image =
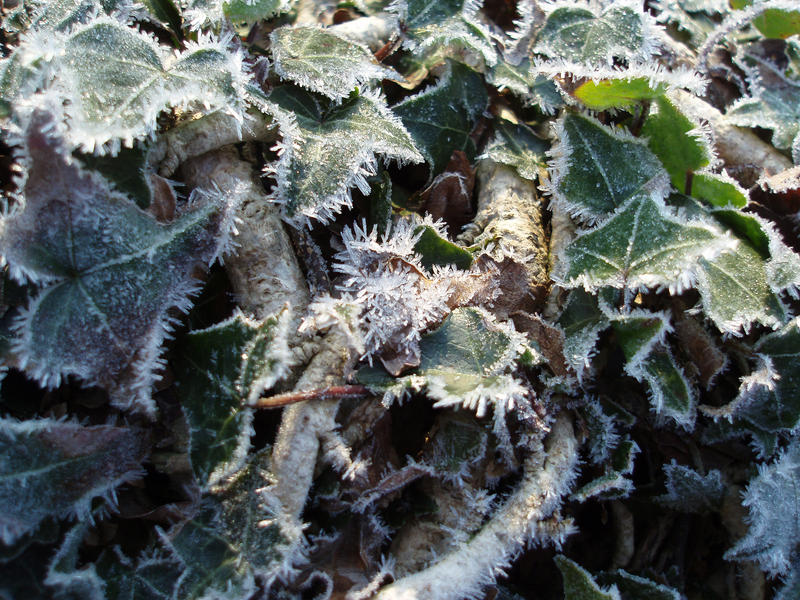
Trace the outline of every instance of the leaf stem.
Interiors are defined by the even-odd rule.
[[[341,399],[362,398],[369,395],[368,389],[362,385],[340,385],[301,391],[292,391],[260,399],[252,406],[261,409],[277,408],[309,400],[317,400],[322,401],[326,400]]]

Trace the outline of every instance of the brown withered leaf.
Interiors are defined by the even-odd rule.
[[[540,351],[545,357],[550,368],[557,377],[570,377],[570,371],[564,356],[564,334],[563,330],[547,323],[538,315],[522,312],[516,312],[511,317],[517,330],[525,333],[537,344]]]
[[[715,377],[725,369],[728,363],[728,358],[717,346],[708,331],[699,323],[694,318],[682,317],[674,323],[674,329],[679,341],[679,345],[690,359],[690,363],[697,371],[699,383],[708,391]]]
[[[472,199],[475,182],[475,173],[464,151],[456,150],[451,157],[444,171],[434,179],[430,186],[420,194],[422,212],[429,212],[434,219],[442,219],[447,224],[449,231],[455,233],[460,232],[464,225],[470,222],[474,213],[472,203]]]

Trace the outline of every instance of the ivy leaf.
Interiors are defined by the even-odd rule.
[[[565,336],[564,349],[565,360],[576,374],[579,382],[582,381],[585,370],[590,364],[598,337],[611,323],[607,316],[600,310],[596,296],[588,293],[580,288],[571,291],[557,323],[564,331]]]
[[[538,178],[541,171],[546,167],[544,157],[548,146],[547,142],[536,135],[531,128],[523,124],[513,124],[504,120],[498,120],[495,126],[495,136],[489,144],[481,158],[487,158],[497,163],[504,164],[515,168],[521,177],[534,181]]]
[[[537,36],[534,51],[554,59],[587,64],[612,64],[615,58],[630,61],[646,61],[657,48],[654,41],[659,38],[654,22],[638,3],[618,0],[602,8],[593,6],[577,6],[563,2],[557,2],[549,6],[546,23]]]
[[[792,148],[795,155],[800,149],[800,83],[784,78],[779,78],[780,84],[768,85],[763,83],[751,84],[753,97],[739,99],[728,109],[726,116],[732,124],[744,127],[761,127],[773,130],[772,142],[775,147],[781,149]]]
[[[441,266],[452,265],[459,269],[467,270],[473,262],[473,255],[467,250],[443,237],[432,227],[427,225],[422,227],[422,232],[416,231],[415,235],[420,234],[418,240],[414,246],[414,251],[420,255],[420,263],[430,272],[435,265]]]
[[[720,471],[715,469],[709,471],[706,475],[702,475],[688,467],[678,464],[674,461],[670,464],[664,464],[666,494],[657,497],[656,501],[663,505],[676,510],[689,513],[701,513],[721,508],[725,492],[725,488]]]
[[[185,345],[176,358],[174,369],[179,396],[189,423],[189,454],[194,472],[202,487],[212,486],[241,468],[250,445],[252,410],[246,406],[256,401],[262,392],[270,388],[288,373],[290,354],[287,343],[289,320],[288,309],[261,322],[251,320],[240,313],[210,328],[188,333]]]
[[[446,71],[436,84],[396,105],[393,109],[411,134],[431,168],[430,178],[444,171],[454,150],[464,151],[470,160],[475,157],[476,147],[470,136],[479,118],[488,105],[488,96],[481,76],[467,66],[450,61]]]
[[[176,307],[186,310],[199,282],[191,275],[194,268],[211,263],[224,248],[229,233],[234,206],[210,197],[169,225],[160,224],[94,174],[83,171],[73,162],[66,162],[57,141],[41,133],[48,121],[35,117],[26,138],[28,171],[24,188],[25,208],[3,219],[0,246],[12,276],[21,282],[29,280],[40,288],[19,320],[14,350],[27,373],[46,386],[57,386],[63,377],[75,374],[87,383],[107,388],[115,405],[154,414],[155,406],[150,393],[159,365],[160,347],[171,325],[169,310]]]
[[[631,574],[621,569],[615,571],[598,574],[597,580],[600,584],[609,586],[614,585],[620,592],[623,599],[628,600],[628,599],[635,600],[647,598],[649,600],[681,600],[682,596],[678,591],[670,587],[655,582],[649,579]]]
[[[286,26],[274,30],[270,36],[275,71],[280,76],[310,90],[337,100],[347,97],[357,86],[363,86],[373,81],[386,78],[396,79],[400,76],[393,70],[378,64],[367,47],[340,37],[328,30],[311,26],[302,26],[290,27]]]
[[[389,12],[395,14],[403,24],[404,38],[403,46],[419,57],[441,54],[448,56],[460,50],[490,66],[496,63],[497,57],[490,31],[484,24],[478,14],[481,7],[481,0],[396,0],[388,6]]]
[[[701,258],[711,258],[735,245],[733,241],[720,233],[715,227],[701,221],[681,219],[662,204],[646,197],[626,204],[599,227],[579,235],[567,248],[563,259],[558,262],[553,273],[553,279],[568,287],[582,286],[588,290],[596,290],[605,286],[635,290],[651,288],[667,288],[673,293],[687,288],[695,278],[697,261]]]
[[[296,224],[313,217],[324,222],[333,218],[334,214],[351,203],[350,188],[356,185],[365,195],[369,190],[365,177],[374,174],[377,167],[375,153],[404,162],[421,162],[422,158],[404,126],[386,105],[382,97],[371,94],[354,94],[339,104],[297,88],[285,86],[273,90],[267,102],[260,102],[259,107],[269,114],[278,116],[282,125],[284,154],[278,163],[271,170],[278,179],[274,197],[284,205],[287,216]]]
[[[800,537],[800,515],[797,510],[800,503],[797,491],[800,486],[800,446],[795,440],[772,464],[760,466],[758,475],[751,480],[744,494],[743,505],[749,509],[749,524],[748,533],[726,552],[724,557],[729,560],[752,560],[757,562],[761,568],[773,576],[786,574],[798,557],[798,541]]]
[[[63,49],[52,68],[57,74],[55,85],[64,100],[66,115],[69,121],[68,140],[86,152],[118,152],[121,142],[130,147],[134,140],[154,132],[158,114],[165,108],[192,105],[224,110],[237,115],[242,114],[245,78],[239,55],[228,50],[223,42],[203,38],[200,42],[188,44],[184,52],[176,55],[158,45],[153,39],[110,18],[101,17],[84,26],[80,26],[65,38],[55,37]]]
[[[697,171],[709,165],[712,157],[709,147],[701,137],[692,134],[700,130],[665,97],[661,96],[655,102],[657,110],[649,114],[642,127],[641,135],[647,139],[648,146],[659,159],[668,173],[674,187],[684,193],[687,173]]]
[[[163,23],[168,24],[169,27],[176,35],[181,36],[182,21],[180,12],[172,0],[143,0],[143,3],[149,12],[157,19]]]
[[[759,253],[747,243],[739,243],[735,249],[709,260],[701,257],[699,261],[697,288],[701,294],[705,314],[712,319],[720,330],[727,333],[737,333],[757,323],[773,328],[786,320],[786,313],[781,301],[771,288],[768,281],[765,262]]]
[[[654,99],[660,97],[666,89],[666,85],[662,83],[651,85],[650,80],[644,77],[633,77],[629,79],[604,79],[596,81],[591,80],[583,83],[574,90],[573,95],[577,98],[589,109],[600,111],[612,108],[629,108],[644,100]]]
[[[261,20],[265,20],[290,10],[293,5],[293,0],[191,0],[183,14],[191,29],[196,30],[209,26],[218,27],[228,19],[234,23],[255,23]]]
[[[584,485],[571,495],[570,499],[579,502],[585,502],[588,498],[598,497],[604,500],[628,497],[634,487],[633,482],[625,476],[633,472],[635,455],[640,451],[639,446],[626,435],[619,443],[611,455],[609,463],[606,467],[606,473]]]
[[[615,585],[602,590],[590,573],[578,564],[562,555],[555,555],[554,560],[563,578],[564,594],[564,600],[622,600]]]
[[[174,588],[181,575],[183,568],[177,560],[158,552],[141,556],[138,561],[133,561],[122,554],[117,547],[110,551],[105,551],[95,562],[97,576],[101,579],[105,600],[170,600]]]
[[[105,179],[113,184],[116,190],[133,199],[140,208],[147,209],[152,199],[152,192],[146,171],[147,165],[147,150],[138,145],[131,148],[122,148],[116,156],[98,156],[78,153],[74,153],[76,158],[89,169],[94,170],[101,174]]]
[[[800,357],[800,320],[796,318],[779,330],[761,338],[755,346],[759,365],[755,372],[742,380],[739,395],[732,403],[734,409],[733,416],[743,419],[764,431],[775,432],[794,430],[800,422],[800,373],[797,368]]]
[[[679,424],[685,427],[691,427],[694,421],[696,400],[694,391],[683,372],[666,346],[665,335],[672,330],[665,313],[652,313],[642,310],[635,310],[625,314],[609,315],[612,319],[616,337],[626,357],[625,371],[634,378],[648,386],[651,404],[656,413],[673,419]]]
[[[604,126],[595,120],[575,113],[567,113],[556,125],[556,136],[559,141],[550,152],[552,159],[550,189],[555,202],[572,215],[590,222],[601,220],[618,208],[636,199],[647,197],[663,198],[668,191],[667,176],[657,157],[648,149],[644,141]]]
[[[499,91],[508,90],[522,98],[527,105],[536,105],[544,114],[552,114],[563,105],[562,97],[556,84],[550,79],[543,75],[539,74],[537,67],[526,57],[517,66],[505,60],[501,60],[492,68],[487,77],[488,82],[495,86]]]
[[[268,448],[253,456],[245,468],[241,469],[221,490],[205,499],[199,513],[192,520],[177,525],[166,535],[162,536],[162,541],[169,555],[185,567],[171,597],[189,599],[215,597],[234,599],[249,597],[255,590],[255,579],[262,578],[269,582],[277,576],[279,569],[290,566],[284,560],[282,542],[276,515],[272,512],[265,488],[274,481],[267,468],[272,450]]]
[[[370,367],[360,369],[357,376],[359,381],[374,391],[383,392],[385,401],[404,396],[407,391],[425,388],[428,396],[435,401],[434,407],[462,406],[476,411],[478,418],[485,414],[487,405],[491,403],[502,412],[525,394],[525,388],[508,371],[514,367],[516,361],[527,349],[524,336],[498,323],[486,312],[477,308],[458,308],[449,315],[438,329],[423,336],[420,341],[421,358],[419,366],[404,377],[392,378],[381,369]]]
[[[71,515],[80,519],[88,517],[93,499],[100,497],[110,497],[118,486],[141,475],[141,463],[148,450],[147,439],[141,430],[106,425],[89,427],[74,423],[49,419],[39,419],[20,422],[0,417],[0,499],[4,508],[0,518],[0,538],[4,544],[11,544],[21,536],[32,531],[47,517],[63,518]]]

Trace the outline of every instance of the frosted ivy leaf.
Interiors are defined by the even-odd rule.
[[[388,11],[396,15],[401,22],[404,35],[403,46],[411,51],[417,56],[429,55],[441,50],[448,54],[459,50],[471,57],[470,63],[481,62],[491,66],[496,62],[497,57],[489,28],[484,23],[479,13],[482,4],[482,0],[395,0],[388,6]]]
[[[160,224],[96,175],[83,171],[73,162],[66,162],[58,142],[42,133],[48,122],[36,116],[27,135],[27,180],[23,188],[25,207],[3,218],[0,233],[0,248],[14,279],[36,283],[39,289],[18,321],[15,350],[25,371],[45,386],[55,386],[67,375],[76,375],[89,384],[107,387],[114,405],[152,414],[156,410],[150,391],[160,364],[160,347],[173,321],[168,312],[174,308],[189,309],[189,297],[200,284],[193,276],[193,269],[210,264],[224,248],[229,233],[234,206],[212,196],[195,202],[192,208],[169,225]]]
[[[29,28],[32,30],[64,32],[75,26],[89,21],[99,14],[104,14],[117,17],[120,21],[124,21],[126,17],[136,10],[134,4],[128,0],[44,0],[40,2],[34,2],[31,14]]]
[[[798,514],[800,481],[800,446],[795,439],[776,461],[768,465],[759,465],[759,474],[751,480],[745,492],[742,504],[749,509],[748,533],[724,554],[727,560],[755,560],[763,570],[773,576],[785,574],[798,557],[798,542],[800,538],[800,514]]]
[[[655,582],[649,579],[632,574],[620,569],[615,571],[600,573],[596,578],[600,584],[609,586],[614,585],[620,592],[623,599],[674,600],[681,600],[682,596],[678,591],[670,587]]]
[[[397,378],[390,377],[382,369],[367,367],[358,371],[358,379],[373,390],[384,392],[384,403],[403,396],[410,390],[425,389],[428,396],[435,401],[434,407],[462,406],[476,411],[478,417],[484,416],[489,405],[502,415],[526,394],[526,388],[509,373],[528,348],[524,336],[497,322],[487,312],[477,308],[457,308],[449,315],[438,329],[423,336],[420,341],[421,359],[418,367],[405,376]]]
[[[566,362],[575,372],[580,383],[595,351],[595,346],[600,334],[610,326],[610,320],[599,308],[597,298],[580,288],[571,291],[563,310],[558,320],[558,324],[565,332],[564,353]]]
[[[557,2],[547,6],[547,20],[536,39],[534,51],[551,58],[586,64],[612,64],[615,58],[630,61],[646,61],[658,48],[658,41],[661,35],[652,17],[642,9],[641,3],[634,0],[617,0],[604,5],[577,6],[573,3]]]
[[[739,99],[729,108],[726,114],[727,118],[732,124],[744,127],[759,127],[773,129],[772,144],[779,149],[792,149],[796,164],[800,158],[797,151],[800,147],[800,82],[780,77],[780,84],[768,85],[764,83],[751,82],[752,97]]]
[[[588,449],[589,460],[595,464],[601,464],[609,458],[612,451],[619,445],[620,437],[616,430],[614,419],[604,411],[600,401],[592,399],[580,410],[588,436],[586,443]]]
[[[72,143],[88,152],[118,150],[120,143],[130,146],[133,140],[154,133],[158,114],[168,107],[194,106],[226,111],[239,116],[243,109],[244,85],[246,80],[239,53],[228,48],[226,40],[214,41],[205,37],[196,43],[188,43],[185,51],[176,54],[161,46],[148,36],[109,18],[101,17],[63,37],[55,37],[62,50],[52,67],[56,74],[54,91],[64,102],[64,109],[69,123],[67,137]]]
[[[627,79],[606,79],[598,81],[588,81],[577,87],[573,93],[585,106],[593,110],[601,111],[611,108],[629,108],[644,100],[654,99],[662,95],[666,89],[666,85],[662,83],[651,84],[646,77],[634,77]]]
[[[431,168],[431,178],[443,172],[454,150],[464,151],[470,160],[475,156],[476,146],[470,136],[479,118],[488,105],[488,96],[481,76],[470,68],[462,64],[449,61],[447,69],[436,84],[394,106],[393,110],[402,120]]]
[[[693,46],[699,46],[709,34],[718,25],[718,21],[712,20],[712,15],[725,14],[729,13],[729,5],[727,0],[703,0],[699,3],[695,0],[656,0],[653,5],[658,23],[673,23],[678,29],[686,32],[691,39]]]
[[[734,411],[732,416],[748,421],[760,429],[770,432],[793,430],[800,424],[800,372],[798,366],[800,359],[800,321],[796,317],[781,329],[761,338],[754,348],[757,353],[758,367],[752,374],[742,379],[739,395],[732,405]]]
[[[693,513],[700,513],[720,509],[725,493],[725,486],[722,480],[722,473],[718,470],[714,469],[703,475],[688,467],[678,464],[674,461],[670,464],[665,464],[663,469],[666,477],[666,494],[656,497],[656,501],[663,505],[678,511]]]
[[[295,225],[314,218],[324,222],[329,220],[344,206],[351,204],[350,188],[356,185],[364,194],[369,191],[365,176],[373,175],[377,167],[375,153],[403,162],[421,162],[422,158],[408,132],[395,114],[387,107],[383,98],[373,94],[354,94],[339,104],[298,88],[283,86],[273,90],[267,102],[260,105],[261,109],[277,115],[286,124],[294,118],[296,127],[282,127],[284,153],[278,163],[269,170],[277,179],[274,198],[284,205],[286,214]]]
[[[185,566],[173,593],[172,598],[193,599],[214,597],[236,599],[249,597],[255,590],[256,578],[263,578],[268,582],[276,577],[280,569],[284,568],[283,539],[279,531],[278,515],[274,513],[267,495],[266,487],[275,482],[267,469],[272,451],[268,447],[252,457],[248,464],[227,482],[224,488],[205,498],[197,515],[187,522],[177,524],[168,534],[162,536],[162,542],[168,554]]]
[[[538,180],[539,172],[545,168],[545,155],[548,145],[546,141],[535,135],[531,128],[523,124],[513,124],[504,120],[498,120],[495,125],[495,136],[489,144],[481,158],[487,158],[497,163],[508,165],[515,168],[519,175],[532,181]]]
[[[643,198],[626,204],[598,227],[581,234],[567,247],[564,257],[557,263],[552,278],[566,287],[582,286],[589,291],[606,286],[634,290],[653,288],[667,288],[674,294],[687,288],[695,278],[697,261],[701,258],[710,259],[735,245],[735,241],[724,235],[711,225],[698,220],[684,219],[674,214],[664,205],[649,198]]]
[[[770,327],[777,326],[786,319],[786,312],[779,298],[770,287],[767,277],[765,261],[759,253],[747,243],[739,243],[733,251],[727,252],[710,260],[699,258],[699,265],[697,287],[701,294],[705,313],[722,332],[738,334],[743,329],[749,329],[755,322]]]
[[[606,473],[590,481],[577,490],[569,498],[578,502],[584,502],[590,498],[598,497],[605,500],[628,497],[634,487],[632,480],[626,477],[633,472],[635,456],[639,453],[640,449],[638,445],[626,435],[614,450],[606,467]]]
[[[174,589],[183,571],[182,565],[174,558],[155,552],[145,554],[135,561],[124,555],[116,546],[111,552],[107,550],[100,555],[95,564],[96,574],[101,582],[106,600],[170,600]]]
[[[289,318],[288,309],[261,322],[250,319],[239,313],[223,322],[206,329],[190,332],[173,365],[179,397],[189,424],[189,454],[196,477],[202,487],[212,486],[241,467],[250,446],[252,411],[247,405],[257,400],[262,392],[270,388],[288,373],[290,354],[287,343]]]
[[[665,335],[672,330],[666,313],[652,313],[642,310],[634,310],[627,314],[608,315],[612,319],[616,338],[622,349],[626,359],[625,372],[648,386],[651,405],[657,414],[671,418],[684,427],[691,428],[695,418],[695,392],[674,357],[665,344]]]
[[[141,475],[141,462],[148,452],[147,439],[143,431],[131,428],[122,428],[105,425],[89,427],[70,422],[42,419],[20,422],[0,417],[0,499],[4,508],[0,517],[0,539],[5,544],[10,544],[23,535],[32,531],[47,517],[63,518],[69,516],[83,519],[88,517],[93,499],[100,497],[113,497],[116,487]]]
[[[282,13],[288,12],[294,4],[293,0],[191,0],[187,9],[183,12],[185,20],[189,23],[189,28],[197,30],[207,26],[219,26],[228,19],[235,23],[253,23],[270,18]]]
[[[615,585],[604,589],[600,587],[589,572],[573,561],[560,554],[553,558],[563,578],[564,594],[564,600],[622,600]]]
[[[530,59],[526,58],[516,65],[502,59],[491,69],[487,75],[488,82],[497,87],[499,91],[508,90],[522,98],[526,104],[538,106],[546,114],[552,114],[563,105],[561,93],[555,83],[544,75],[539,74]]]
[[[286,26],[274,30],[270,36],[275,71],[280,76],[310,90],[337,100],[347,97],[356,87],[367,85],[373,81],[387,78],[396,80],[400,76],[392,69],[378,64],[367,47],[340,37],[329,30],[311,26]]]
[[[648,197],[663,198],[668,190],[667,175],[657,157],[650,152],[644,141],[602,125],[595,120],[575,113],[568,113],[555,124],[557,143],[549,152],[552,158],[550,190],[556,203],[569,213],[582,219],[592,222],[604,219],[616,209],[627,204],[633,200]]]

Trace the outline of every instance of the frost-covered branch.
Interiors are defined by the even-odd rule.
[[[381,590],[375,597],[379,600],[405,600],[429,598],[458,600],[478,594],[483,587],[494,579],[524,545],[528,541],[543,542],[534,535],[537,523],[551,516],[559,508],[561,496],[568,491],[576,472],[578,446],[570,418],[562,413],[555,422],[542,450],[535,453],[525,461],[522,481],[517,490],[474,537],[455,551],[445,556],[430,568],[401,579]]]
[[[484,159],[478,169],[479,186],[478,211],[472,224],[468,225],[459,240],[466,243],[484,244],[497,259],[501,260],[506,257],[525,265],[530,292],[535,294],[548,285],[548,239],[543,226],[543,205],[534,182],[523,178],[513,168]]]

